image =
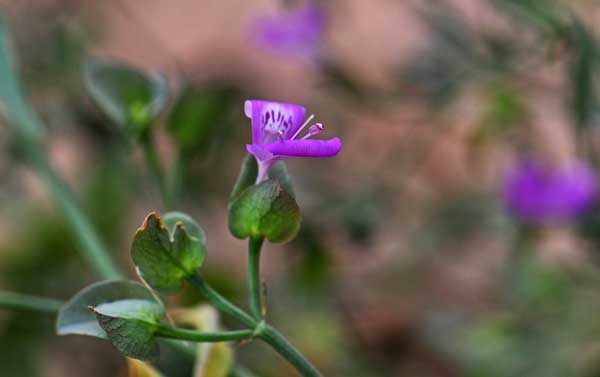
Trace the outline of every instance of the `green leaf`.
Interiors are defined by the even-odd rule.
[[[166,213],[162,216],[162,221],[172,233],[175,228],[178,222],[182,223],[185,227],[185,230],[192,236],[200,240],[204,245],[206,242],[206,236],[204,232],[196,222],[188,215],[182,212],[173,211]]]
[[[241,166],[240,172],[230,196],[230,203],[234,200],[245,190],[255,184],[258,173],[258,165],[256,160],[254,156],[249,153],[244,159]]]
[[[229,227],[232,234],[237,238],[244,239],[249,237],[260,238],[264,237],[272,242],[284,242],[294,237],[299,230],[301,218],[299,207],[292,196],[284,190],[278,181],[270,179],[260,184],[251,186],[245,190],[229,205]]]
[[[233,93],[229,88],[221,87],[212,87],[203,89],[188,87],[178,99],[172,111],[168,121],[168,131],[171,135],[184,150],[189,150],[201,146],[209,140],[213,132],[225,119],[228,114]]]
[[[181,286],[184,279],[192,274],[202,265],[206,253],[204,232],[200,228],[189,216],[179,213],[171,213],[166,216],[171,229],[167,229],[162,220],[156,213],[148,215],[142,227],[136,232],[132,246],[131,255],[140,275],[151,287],[160,291],[167,292],[178,290]]]
[[[129,357],[144,360],[154,360],[158,358],[159,352],[159,348],[154,336],[158,324],[165,314],[164,307],[154,300],[132,299],[124,300],[102,304],[93,309],[98,322],[107,335],[109,340],[123,353]]]
[[[155,73],[144,72],[121,62],[106,60],[91,60],[84,66],[83,73],[85,86],[92,98],[98,106],[110,119],[116,125],[126,134],[137,138],[142,137],[146,134],[153,121],[166,105],[168,94],[167,82],[163,77]]]
[[[155,300],[151,292],[145,287],[139,283],[128,281],[104,281],[90,285],[79,292],[74,296],[63,306],[59,312],[57,320],[56,329],[58,335],[87,335],[107,339],[106,333],[99,325],[94,314],[89,308],[98,306],[104,303],[114,302],[126,299]]]

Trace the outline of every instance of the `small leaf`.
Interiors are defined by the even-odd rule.
[[[260,184],[252,186],[245,190],[230,204],[229,213],[229,227],[232,234],[236,237],[242,239],[251,237],[258,238],[265,238],[272,242],[284,242],[294,237],[299,230],[301,217],[299,208],[293,197],[284,190],[279,182],[270,179]]]
[[[192,236],[200,240],[204,245],[206,242],[206,236],[204,232],[196,222],[195,220],[188,215],[182,212],[173,211],[166,213],[162,216],[162,222],[166,225],[168,229],[172,231],[179,221],[185,226],[185,230]]]
[[[258,173],[258,165],[256,160],[254,156],[249,153],[244,159],[241,167],[240,172],[230,196],[230,201],[232,201],[238,197],[244,190],[250,187],[255,184]]]
[[[158,344],[153,336],[159,322],[165,314],[163,307],[157,302],[153,300],[128,299],[109,303],[102,304],[92,309],[96,315],[98,322],[107,335],[109,340],[124,354],[129,357],[145,360],[154,360],[158,358],[159,352]]]
[[[145,287],[139,283],[127,281],[103,281],[91,285],[83,289],[74,296],[63,306],[59,312],[57,320],[56,329],[58,335],[70,335],[72,334],[92,336],[107,339],[106,333],[99,325],[93,312],[89,310],[89,307],[95,307],[104,303],[113,302],[125,299],[155,300],[151,292]]]
[[[183,149],[188,150],[198,147],[207,142],[216,128],[221,124],[227,115],[233,92],[229,88],[221,87],[213,87],[204,89],[194,88],[187,88],[178,99],[172,111],[168,121],[168,131],[171,135]]]
[[[220,343],[206,343],[197,345],[197,354],[196,363],[194,369],[193,377],[226,377],[228,374],[233,364],[233,351],[229,342],[222,342]],[[190,326],[197,330],[211,332],[221,331],[222,329],[219,323],[219,314],[212,306],[206,305],[200,305],[196,307],[188,309],[178,309],[171,312],[172,317],[178,325]]]
[[[164,377],[160,372],[147,363],[142,361],[131,358],[127,358],[128,372],[127,377]]]
[[[98,60],[90,60],[84,67],[83,72],[84,81],[86,88],[97,105],[109,118],[127,134],[137,138],[145,135],[155,118],[164,108],[168,97],[166,80],[161,76],[155,73],[144,72],[120,62],[108,60]]]
[[[181,286],[184,279],[194,273],[203,263],[206,254],[204,233],[200,228],[189,216],[179,213],[173,213],[167,214],[167,224],[171,227],[170,231],[166,228],[161,219],[156,213],[148,215],[143,225],[135,234],[131,251],[132,257],[140,275],[152,288],[166,292],[178,290]]]

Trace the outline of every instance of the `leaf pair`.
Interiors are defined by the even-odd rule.
[[[149,289],[138,283],[126,281],[108,281],[94,284],[84,289],[73,297],[60,311],[57,323],[57,335],[79,334],[92,336],[110,340],[121,352],[130,357],[145,360],[152,360],[158,358],[158,345],[155,339],[155,333],[161,321],[165,316],[164,306]],[[180,288],[185,278],[194,273],[202,264],[206,254],[204,233],[192,218],[185,214],[177,212],[166,213],[162,219],[155,213],[148,215],[142,227],[136,232],[132,246],[131,253],[140,277],[154,289],[164,292],[174,291]]]
[[[91,336],[110,340],[121,352],[130,357],[146,360],[152,360],[158,358],[158,346],[154,338],[154,333],[157,325],[165,314],[164,307],[158,302],[150,291],[141,284],[128,281],[104,281],[89,286],[82,290],[66,303],[60,311],[57,321],[57,335],[64,335],[74,334]]]

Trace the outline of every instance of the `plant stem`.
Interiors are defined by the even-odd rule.
[[[184,150],[183,148],[179,148],[177,152],[170,183],[171,185],[171,197],[174,202],[173,204],[176,205],[180,202],[185,193],[184,190],[186,179],[187,173],[189,169],[190,157],[189,153]]]
[[[322,377],[321,373],[290,343],[286,340],[284,336],[271,326],[266,325],[262,331],[257,336],[267,343],[289,362],[305,377]]]
[[[257,322],[254,318],[232,303],[215,290],[201,277],[198,272],[187,279],[193,285],[200,290],[207,300],[211,302],[218,309],[234,318],[244,325],[250,328],[256,328]]]
[[[260,274],[260,254],[264,238],[250,238],[249,241],[248,277],[249,304],[251,312],[257,320],[263,320],[262,306],[262,302]]]
[[[304,377],[321,377],[320,372],[291,344],[276,330],[262,320],[257,320],[239,308],[221,295],[216,291],[197,273],[188,278],[189,282],[199,289],[204,296],[218,309],[234,318],[252,330],[253,335],[267,343],[294,366]]]
[[[29,144],[26,148],[27,153],[33,165],[51,193],[64,215],[66,220],[73,229],[79,244],[79,249],[83,257],[93,269],[97,275],[105,279],[120,279],[122,276],[111,259],[108,250],[102,242],[89,220],[78,205],[74,196],[61,178],[50,165],[46,156],[39,150],[43,147]]]
[[[139,140],[143,149],[146,162],[151,172],[158,183],[165,208],[172,209],[172,199],[168,184],[167,183],[162,165],[157,153],[154,142],[150,133]]]
[[[62,305],[62,302],[57,300],[22,294],[5,291],[0,291],[0,308],[29,311],[45,314],[55,315]]]
[[[218,332],[204,332],[173,327],[165,325],[159,324],[156,332],[156,336],[167,338],[201,342],[217,342],[237,340],[247,339],[253,337],[253,330],[242,330]]]

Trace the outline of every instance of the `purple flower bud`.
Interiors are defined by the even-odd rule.
[[[318,54],[319,46],[326,27],[326,15],[323,9],[317,5],[309,2],[305,5],[289,11],[262,17],[257,20],[253,32],[253,36],[258,45],[263,48],[284,55],[308,58],[315,58]]]
[[[517,162],[511,169],[505,179],[504,188],[504,202],[511,212],[525,220],[530,221],[544,223],[570,220],[590,208],[596,200],[598,190],[596,174],[589,165],[582,161],[563,167],[550,167],[529,159],[524,159]]]
[[[311,126],[306,136],[298,138],[302,131],[312,119],[312,115],[303,123],[305,108],[299,105],[259,100],[246,100],[245,105],[245,115],[251,119],[252,129],[252,144],[247,144],[247,150],[256,157],[259,165],[259,172],[257,178],[257,183],[266,180],[268,170],[276,160],[292,156],[299,157],[329,157],[337,155],[341,149],[342,143],[338,137],[326,140],[315,140],[310,137],[324,131],[324,126],[318,123]]]

